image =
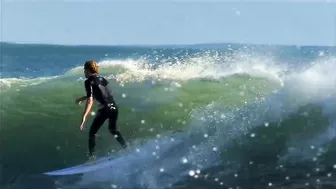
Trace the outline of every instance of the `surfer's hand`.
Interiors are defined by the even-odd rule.
[[[82,96],[82,97],[77,98],[75,102],[77,103],[75,104],[80,104],[81,102],[82,101],[88,98],[86,96]]]
[[[81,124],[80,129],[81,130],[85,129],[84,128],[84,124]]]
[[[86,118],[84,116],[82,119],[82,122],[80,126],[80,130],[83,130],[84,129],[84,125]]]
[[[76,99],[75,103],[78,104],[82,103],[81,102],[81,99],[77,98],[79,99]]]
[[[76,100],[76,104],[80,104],[81,102],[82,100],[83,102],[83,97],[78,98]]]

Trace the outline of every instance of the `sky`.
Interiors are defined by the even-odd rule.
[[[1,0],[1,41],[7,42],[82,45],[113,45],[150,44],[154,45],[163,44],[229,43],[274,44],[297,45],[336,45],[336,0],[305,1],[299,0],[284,0],[244,1],[235,0],[229,1],[223,0],[87,0]]]

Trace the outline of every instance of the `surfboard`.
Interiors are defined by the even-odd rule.
[[[118,157],[114,157],[108,156],[110,157],[103,157],[95,160],[91,162],[86,162],[88,163],[81,164],[67,168],[61,169],[43,173],[43,174],[48,175],[54,176],[69,175],[80,174],[95,171],[104,168],[108,167],[113,160],[117,158]]]
[[[94,161],[81,164],[71,167],[52,171],[43,173],[45,175],[61,176],[68,175],[72,175],[79,174],[96,171],[100,169],[106,168],[111,166],[118,158],[122,158],[122,155],[119,153],[116,155],[111,156],[111,155],[99,158],[98,158]],[[172,142],[169,134],[168,137],[162,138],[160,139],[164,141],[163,142],[162,145],[174,143],[176,143],[172,146],[168,148],[173,148],[183,142],[183,140],[179,137],[182,133],[181,131],[177,131],[173,133],[172,133],[175,137],[174,136],[175,140],[173,141]],[[149,147],[154,149],[153,145],[150,145]],[[150,144],[147,141],[145,145],[146,145]],[[147,148],[148,146],[143,146],[143,148]],[[152,143],[154,140],[150,142]]]

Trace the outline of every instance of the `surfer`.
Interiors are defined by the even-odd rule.
[[[108,118],[108,126],[109,132],[113,135],[123,148],[126,148],[127,146],[121,134],[117,129],[118,107],[115,102],[110,90],[108,87],[108,81],[103,77],[98,75],[99,69],[98,64],[94,61],[91,60],[84,63],[84,72],[86,79],[84,83],[85,84],[86,96],[83,96],[76,99],[76,103],[79,103],[84,100],[87,100],[85,109],[83,113],[82,120],[80,127],[82,131],[87,116],[90,111],[93,104],[93,98],[100,103],[100,107],[91,125],[89,133],[89,140],[88,144],[89,148],[89,157],[94,158],[95,139],[95,135],[106,120]]]

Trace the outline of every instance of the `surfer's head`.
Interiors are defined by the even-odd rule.
[[[97,63],[98,62],[96,62],[92,60],[88,60],[90,61],[86,61],[84,65],[84,73],[86,78],[93,74],[97,74],[99,71],[99,67]]]

